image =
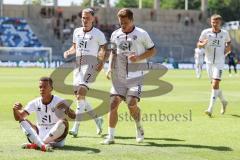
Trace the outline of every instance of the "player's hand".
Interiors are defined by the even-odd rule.
[[[204,46],[208,43],[208,39],[205,39],[201,41],[202,45]]]
[[[99,62],[96,66],[96,71],[100,72],[102,70],[104,63],[103,62]]]
[[[68,50],[64,52],[64,58],[66,59],[69,55],[70,54],[69,50]]]
[[[231,53],[231,47],[227,46],[225,49],[225,54],[226,56]]]
[[[128,58],[131,62],[135,62],[139,61],[139,57],[135,54],[130,54],[128,57]]]
[[[111,78],[112,70],[108,70],[106,74],[107,79],[110,80],[111,80]]]
[[[15,103],[13,108],[17,110],[22,110],[23,107],[21,103],[17,102]]]

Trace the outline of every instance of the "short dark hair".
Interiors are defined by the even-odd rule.
[[[52,89],[53,87],[53,80],[49,77],[41,77],[39,80],[39,81],[48,82]]]
[[[126,8],[124,8],[120,10],[119,11],[117,15],[119,18],[123,18],[127,17],[129,20],[133,20],[133,13],[130,9]]]
[[[89,13],[93,16],[95,15],[93,14],[95,14],[93,9],[89,8],[85,8],[87,9],[83,9],[82,12],[83,14],[84,12]]]

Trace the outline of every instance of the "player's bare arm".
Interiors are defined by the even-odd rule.
[[[24,118],[28,116],[27,112],[22,109],[23,107],[21,103],[17,102],[18,103],[15,103],[13,107],[13,111],[14,117],[16,121],[20,121],[24,119]]]
[[[137,62],[151,57],[155,55],[156,53],[156,48],[154,47],[152,48],[147,50],[142,54],[137,56],[136,54],[132,54],[128,57],[130,61],[135,62]]]
[[[225,51],[225,56],[226,56],[231,53],[231,42],[227,42],[226,44]]]
[[[111,79],[111,75],[114,63],[114,60],[116,56],[116,51],[114,50],[112,50],[109,57],[109,62],[108,69],[106,75],[108,80],[109,79],[110,80]]]
[[[74,42],[71,47],[66,51],[64,53],[64,57],[66,60],[67,57],[76,53],[76,45]]]
[[[101,45],[98,53],[98,58],[97,56],[98,60],[98,63],[96,67],[96,69],[99,73],[103,67],[103,66],[105,62],[108,57],[106,50],[106,43],[105,45]]]
[[[63,109],[66,115],[71,119],[75,119],[76,117],[75,111],[72,110],[69,105],[66,104],[66,102],[61,102],[63,103],[59,103],[56,107],[57,109],[62,110]]]
[[[198,42],[198,46],[201,48],[204,48],[207,43],[208,43],[208,39],[204,39],[204,40]]]

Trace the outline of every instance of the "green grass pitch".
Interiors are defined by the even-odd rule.
[[[64,149],[57,149],[50,153],[45,153],[35,150],[24,150],[20,148],[21,144],[26,142],[26,138],[20,129],[19,125],[14,119],[12,113],[12,105],[17,101],[21,101],[24,105],[29,101],[38,96],[38,80],[40,76],[48,75],[53,71],[52,69],[20,68],[0,68],[0,160],[11,160],[15,159],[24,160],[46,160],[44,159],[59,160],[63,159],[72,160],[86,159],[89,160],[115,159],[144,160],[148,159],[179,160],[239,160],[240,158],[240,94],[240,77],[228,77],[227,71],[224,72],[223,79],[221,86],[223,93],[229,102],[229,106],[225,115],[220,115],[221,104],[218,99],[214,109],[214,118],[209,118],[202,112],[207,108],[210,94],[210,83],[204,71],[202,79],[196,79],[193,70],[169,70],[161,79],[173,84],[173,90],[167,94],[161,96],[141,99],[140,105],[143,113],[147,116],[160,113],[170,116],[169,119],[150,119],[148,116],[143,123],[145,131],[145,142],[140,144],[135,143],[135,129],[134,122],[130,121],[123,116],[127,112],[127,108],[124,103],[119,107],[119,112],[122,116],[116,128],[116,144],[108,146],[104,146],[99,144],[104,138],[96,135],[96,129],[93,120],[80,123],[79,138],[67,137]],[[96,82],[92,87],[102,88],[106,91],[110,90],[111,81],[107,81],[102,72]],[[104,114],[104,129],[103,134],[107,134],[107,116]],[[87,98],[95,107],[100,101],[93,98]],[[65,95],[53,92],[63,98],[74,99],[73,95]],[[172,120],[171,115],[181,115],[179,119]],[[71,75],[66,79],[66,83],[71,83]],[[29,119],[34,122],[35,118],[33,114]],[[148,89],[155,88],[152,86],[144,88]],[[75,108],[75,103],[70,107]]]

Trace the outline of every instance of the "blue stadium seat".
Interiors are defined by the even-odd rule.
[[[42,47],[42,45],[27,23],[26,19],[22,18],[16,18],[4,17],[0,17],[0,40],[2,45],[6,47]]]

